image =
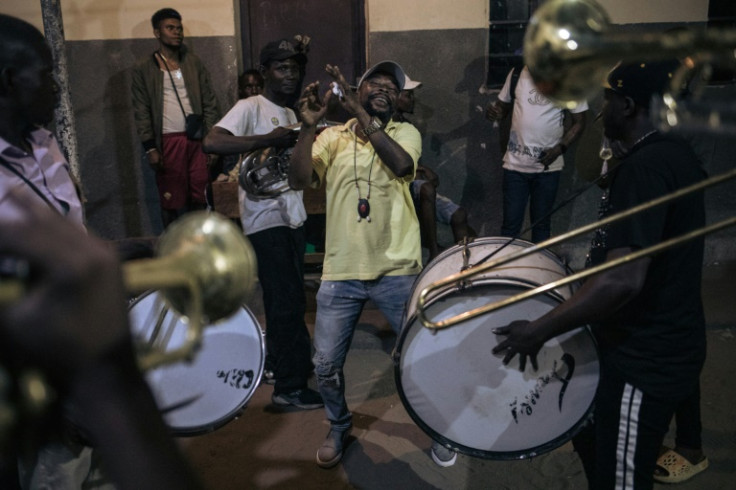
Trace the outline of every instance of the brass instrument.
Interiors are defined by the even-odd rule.
[[[499,309],[568,284],[573,283],[589,276],[640,258],[651,255],[681,244],[686,241],[736,225],[736,217],[732,217],[672,239],[627,255],[623,257],[529,290],[488,305],[471,310],[440,321],[434,322],[426,316],[426,308],[435,298],[432,293],[454,283],[466,286],[472,285],[471,279],[489,270],[514,261],[598,228],[626,218],[656,206],[664,204],[684,196],[727,181],[736,178],[735,169],[629,209],[547,240],[516,253],[509,254],[451,275],[424,288],[419,294],[416,307],[417,317],[425,327],[432,329],[442,329]]]
[[[293,147],[284,148],[264,147],[241,155],[238,164],[238,181],[241,188],[246,191],[250,199],[267,199],[275,197],[290,189],[288,182],[288,172],[290,159]],[[328,127],[340,124],[335,122],[321,121],[317,126],[317,132],[321,131]],[[298,132],[301,128],[301,124],[295,124],[286,128]]]
[[[157,258],[136,260],[123,264],[123,278],[127,289],[134,293],[150,289],[160,289],[165,302],[189,320],[185,344],[172,352],[154,349],[156,338],[151,339],[150,345],[138,346],[138,361],[141,369],[146,370],[164,364],[193,358],[200,346],[205,325],[230,316],[241,308],[253,291],[256,278],[256,258],[252,247],[240,230],[228,219],[216,213],[198,212],[186,215],[170,225],[159,241],[157,247]],[[32,419],[43,414],[55,397],[55,393],[45,382],[43,374],[34,369],[25,370],[13,381],[11,374],[0,364],[0,451],[4,446],[24,413]],[[15,302],[25,291],[21,280],[3,280],[0,284],[0,305]],[[13,394],[13,384],[17,387],[17,394]],[[156,325],[158,331],[162,325]]]
[[[186,344],[180,349],[168,352],[149,350],[140,354],[139,363],[142,369],[149,369],[162,364],[171,363],[190,358],[194,355],[201,341],[204,325],[228,317],[244,304],[253,291],[256,279],[256,258],[252,247],[241,231],[228,219],[218,214],[201,211],[188,214],[171,224],[158,241],[156,254],[157,258],[136,260],[123,264],[123,278],[127,291],[137,293],[150,289],[160,289],[167,304],[181,315],[187,317],[189,326]],[[25,293],[21,280],[3,280],[0,284],[0,304],[13,302]]]
[[[683,67],[676,73],[668,93],[653,102],[650,112],[660,120],[660,128],[681,128],[733,133],[736,125],[725,124],[723,104],[701,102],[696,98],[701,87],[695,86],[695,100],[684,100],[681,96],[683,83],[695,74],[708,73],[710,64],[719,63],[733,67],[736,63],[736,31],[711,29],[700,33],[685,31],[662,33],[613,33],[607,13],[593,0],[547,0],[535,13],[530,21],[524,40],[524,58],[538,90],[563,107],[573,108],[599,91],[611,69],[620,61],[684,58]],[[736,177],[735,169],[675,192],[550,239],[525,249],[479,265],[474,265],[427,286],[419,293],[415,313],[424,326],[431,329],[445,328],[510,305],[633,260],[654,254],[688,241],[736,224],[736,217],[727,219],[554,282],[537,287],[497,302],[462,313],[436,322],[427,317],[426,308],[440,295],[439,291],[446,286],[472,287],[472,279],[491,269],[524,257],[600,227]],[[724,108],[736,114],[734,103]],[[607,151],[600,156],[605,160],[611,157]],[[706,80],[706,76],[698,76],[697,81]]]
[[[288,182],[288,166],[293,148],[281,148],[267,147],[241,155],[238,165],[239,171],[238,183],[248,194],[252,199],[266,199],[275,197],[290,189]]]
[[[124,281],[129,292],[140,292],[150,289],[161,289],[164,299],[175,311],[188,318],[189,328],[185,345],[175,351],[165,352],[152,351],[142,354],[139,360],[142,369],[149,369],[161,364],[174,362],[192,357],[201,343],[203,326],[230,316],[244,304],[253,291],[257,273],[255,252],[241,230],[228,219],[218,214],[201,211],[185,215],[170,225],[157,244],[157,258],[132,261],[123,265]]]
[[[684,82],[692,77],[691,70],[706,71],[709,64],[719,63],[733,67],[736,44],[736,30],[710,28],[701,32],[684,30],[663,32],[618,32],[614,30],[604,9],[593,0],[549,0],[539,7],[530,20],[524,39],[524,59],[539,91],[563,107],[574,108],[579,102],[590,98],[600,90],[609,72],[617,63],[636,60],[688,59],[672,81],[672,91],[663,100],[661,106],[663,123],[673,127],[687,118],[689,104],[697,105],[697,101],[682,101],[678,93]],[[713,130],[721,123],[712,104],[710,110],[700,116],[703,126]]]

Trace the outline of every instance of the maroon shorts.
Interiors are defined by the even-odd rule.
[[[209,179],[206,154],[202,152],[201,142],[187,139],[186,134],[182,133],[169,133],[163,135],[163,169],[156,173],[156,180],[162,209],[173,210],[181,209],[191,203],[205,204],[205,188]]]

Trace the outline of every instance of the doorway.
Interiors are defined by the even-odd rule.
[[[365,0],[240,0],[241,43],[244,69],[257,67],[260,49],[266,43],[284,38],[291,39],[296,35],[305,35],[311,38],[305,77],[305,84],[319,80],[324,91],[332,79],[323,71],[326,64],[337,65],[349,83],[354,84],[365,69],[366,37],[365,14]],[[346,115],[335,114],[331,119],[343,122],[347,119]]]

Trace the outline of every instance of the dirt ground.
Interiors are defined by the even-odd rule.
[[[476,458],[461,454],[453,467],[437,467],[429,457],[430,439],[413,421],[402,404],[397,392],[391,355],[396,338],[378,311],[367,309],[361,317],[346,364],[347,399],[354,416],[354,430],[341,465],[329,470],[317,468],[314,457],[328,430],[323,410],[303,411],[280,411],[269,403],[273,387],[263,384],[256,390],[242,414],[225,425],[208,434],[180,439],[182,447],[208,487],[215,490],[268,489],[543,489],[587,489],[581,466],[569,443],[543,455],[525,460],[503,461]],[[702,376],[703,447],[710,461],[710,468],[690,481],[670,487],[685,490],[736,489],[736,384],[732,381],[736,367],[736,296],[733,292],[736,267],[735,263],[706,267],[703,291],[707,314],[708,357]],[[309,327],[313,322],[313,308],[309,315]]]

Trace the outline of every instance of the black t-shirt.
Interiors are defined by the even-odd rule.
[[[705,324],[701,296],[701,280],[704,243],[702,238],[691,240],[653,256],[642,291],[607,323],[598,327],[604,364],[617,370],[632,384],[646,393],[668,397],[684,394],[682,389],[695,384],[705,359]],[[653,134],[636,146],[617,168],[610,187],[610,214],[616,213],[701,181],[706,175],[689,145],[678,138]],[[699,192],[651,209],[609,226],[606,246],[609,250],[622,247],[645,248],[705,226],[704,193]]]

